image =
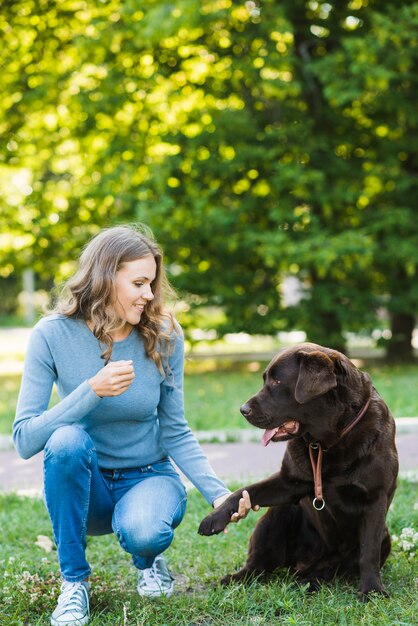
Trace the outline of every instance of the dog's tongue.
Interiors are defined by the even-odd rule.
[[[262,442],[263,446],[267,446],[276,434],[284,435],[291,434],[296,434],[299,429],[299,422],[294,420],[290,420],[285,422],[279,427],[272,429],[266,429],[262,437]]]
[[[266,429],[262,437],[262,442],[263,446],[267,446],[270,442],[273,437],[279,429],[280,428],[276,428],[272,429]]]

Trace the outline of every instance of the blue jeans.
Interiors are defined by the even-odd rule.
[[[186,491],[177,473],[168,458],[149,465],[132,469],[108,470],[99,468],[93,441],[87,432],[76,426],[65,426],[57,429],[48,440],[44,450],[44,490],[46,505],[51,519],[62,577],[65,581],[76,582],[85,579],[91,572],[85,553],[87,534],[96,535],[115,533],[123,549],[132,555],[134,565],[140,570],[151,566],[156,556],[166,550],[172,541],[175,528],[179,525],[185,513],[187,496]]]

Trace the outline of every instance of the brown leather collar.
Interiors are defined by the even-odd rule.
[[[321,443],[317,442],[313,443],[309,443],[309,454],[313,473],[315,497],[312,502],[314,508],[319,511],[325,509],[325,502],[322,491],[322,469],[323,449]],[[338,440],[337,443],[351,431],[354,427],[362,418],[366,412],[371,402],[371,394],[365,404],[360,411],[342,431]],[[316,461],[314,451],[318,449],[318,456]]]
[[[341,439],[350,432],[355,425],[359,422],[366,412],[370,404],[371,400],[371,394],[365,404],[357,415],[342,431],[339,439]]]

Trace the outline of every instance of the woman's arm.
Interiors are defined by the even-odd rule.
[[[176,336],[174,352],[169,360],[171,371],[168,381],[163,382],[161,386],[161,397],[158,409],[161,441],[163,446],[181,470],[202,494],[208,502],[212,505],[216,499],[229,492],[228,488],[216,475],[187,423],[184,413],[183,383],[184,367],[184,340],[183,335]]]
[[[13,440],[18,453],[24,458],[29,458],[43,449],[48,439],[58,427],[75,423],[95,407],[101,400],[93,390],[87,381],[78,386],[74,391],[52,408],[48,410],[52,387],[57,377],[54,360],[47,338],[41,325],[37,325],[32,332],[28,347],[13,428]],[[78,365],[72,364],[73,368]]]

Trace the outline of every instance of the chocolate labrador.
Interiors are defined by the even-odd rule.
[[[281,567],[291,568],[313,591],[322,580],[329,580],[336,574],[359,575],[361,598],[365,601],[371,591],[385,594],[379,572],[390,551],[390,538],[385,518],[396,488],[398,468],[394,421],[386,405],[372,385],[369,375],[361,371],[342,353],[311,343],[305,343],[280,351],[263,373],[264,386],[240,408],[241,412],[250,423],[265,430],[261,440],[265,446],[273,442],[288,441],[281,470],[263,481],[247,486],[252,505],[271,507],[258,522],[250,540],[247,563],[240,571],[223,579],[223,584],[263,575]],[[243,489],[239,489],[201,522],[198,532],[203,535],[217,534],[226,527],[233,512],[237,511]]]

